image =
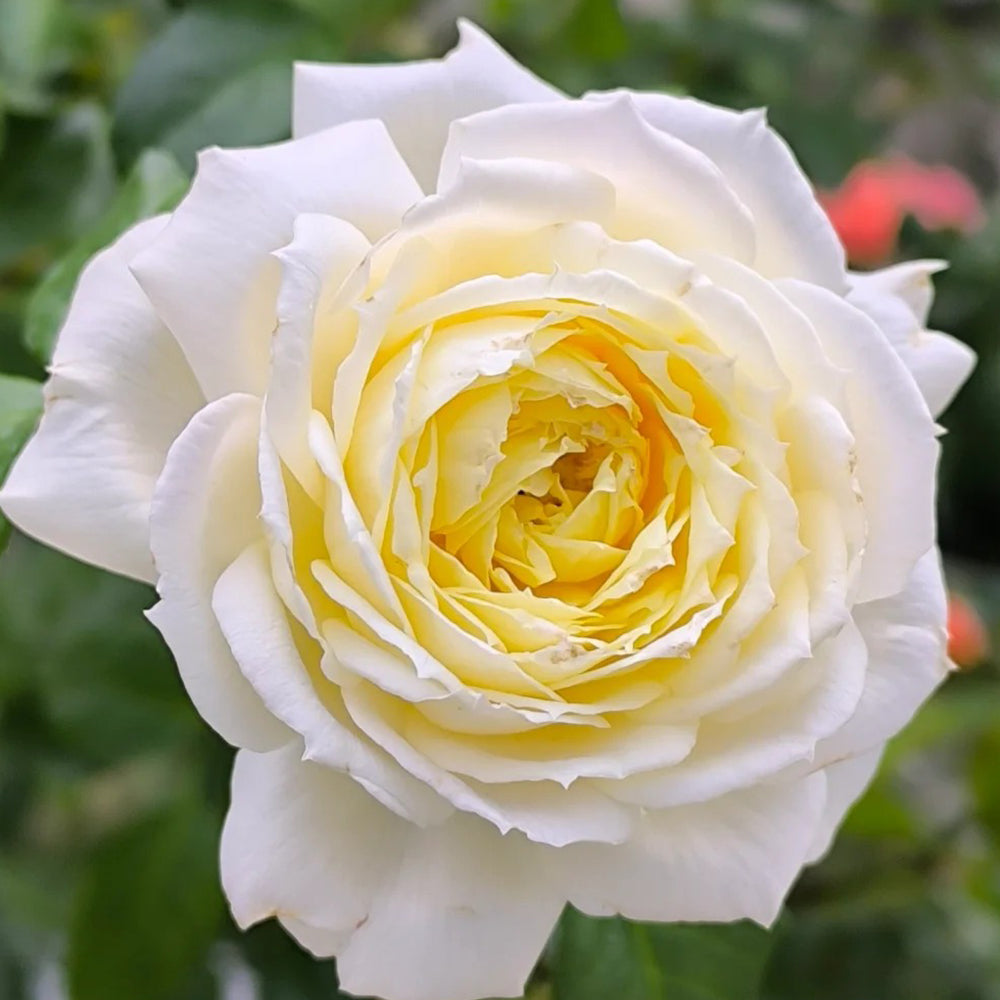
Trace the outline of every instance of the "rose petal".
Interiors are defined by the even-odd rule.
[[[876,747],[901,730],[948,673],[946,617],[946,595],[938,551],[933,548],[918,561],[900,594],[858,606],[855,610],[855,619],[869,650],[869,667],[862,696],[855,713],[842,729],[819,745],[819,760],[830,760]]]
[[[489,36],[468,21],[459,20],[460,44],[443,59],[388,65],[342,65],[298,63],[295,70],[293,124],[294,135],[303,136],[348,121],[376,118],[384,122],[396,145],[425,191],[432,191],[450,122],[466,115],[512,103],[561,100],[563,95],[514,61]]]
[[[462,815],[424,831],[384,809],[343,774],[299,759],[295,743],[267,755],[239,753],[234,770],[231,806],[222,839],[222,881],[236,920],[244,927],[275,913],[314,953],[337,954],[341,987],[358,995],[381,995],[406,1000],[466,1000],[474,996],[518,996],[564,901],[546,880],[541,855],[516,833],[505,837],[481,820]]]
[[[308,427],[312,410],[328,411],[330,388],[336,367],[351,350],[355,325],[336,311],[337,294],[359,267],[372,245],[357,228],[342,220],[324,215],[302,214],[295,221],[293,242],[273,254],[281,264],[282,274],[265,407],[265,422],[278,453],[309,495],[317,499],[321,494],[319,470],[308,443]]]
[[[846,289],[844,251],[827,217],[817,201],[809,183],[784,140],[768,126],[763,110],[736,112],[692,99],[659,94],[639,93],[632,97],[642,115],[654,126],[702,151],[721,170],[727,182],[751,213],[757,234],[754,268],[767,278],[790,277],[812,282],[840,293]],[[600,100],[612,99],[614,95],[599,94],[587,96]],[[712,250],[719,253],[722,248],[716,245]]]
[[[291,242],[295,218],[302,213],[323,213],[348,221],[373,241],[397,226],[404,212],[420,197],[420,190],[381,123],[371,121],[348,124],[301,139],[258,148],[225,150],[214,148],[202,152],[193,186],[158,239],[132,261],[132,269],[156,309],[179,342],[208,398],[238,391],[262,394],[266,383],[272,331],[275,327],[280,268],[272,252]]]
[[[914,381],[880,329],[866,314],[843,299],[813,285],[783,279],[777,285],[810,320],[832,361],[850,373],[846,389],[858,459],[857,473],[868,526],[868,536],[857,600],[863,601],[888,596],[901,590],[916,562],[935,541],[935,482],[939,449],[930,412]]]
[[[827,779],[827,797],[825,807],[806,861],[810,864],[820,860],[830,847],[834,836],[848,811],[867,789],[875,774],[881,759],[883,747],[879,747],[858,756],[839,761],[825,768],[823,772]]]
[[[337,960],[341,986],[356,995],[379,995],[401,1000],[467,1000],[471,997],[521,997],[526,981],[563,906],[563,899],[550,884],[539,852],[515,832],[503,837],[482,820],[458,815],[439,828],[410,834],[400,867],[373,903],[368,920],[359,928]]]
[[[292,918],[328,932],[348,935],[367,917],[372,900],[400,858],[409,831],[418,829],[387,809],[344,773],[302,759],[302,745],[295,741],[265,755],[242,750],[236,757],[232,780],[231,803],[221,838],[221,880],[236,922],[245,928],[272,915]]]
[[[261,500],[256,471],[261,401],[247,395],[233,394],[210,403],[195,416],[171,448],[154,495],[150,518],[151,546],[160,576],[157,586],[161,600],[147,615],[171,646],[185,687],[199,712],[222,737],[236,745],[261,750],[277,747],[291,738],[291,732],[269,712],[241,672],[220,629],[211,606],[212,593],[223,570],[249,545],[262,537],[258,516]]]
[[[84,268],[53,357],[44,418],[7,478],[0,499],[5,514],[21,530],[90,563],[151,583],[156,578],[149,549],[149,509],[154,487],[171,444],[204,400],[180,349],[159,319],[128,269],[128,262],[162,232],[167,220],[161,216],[136,225],[96,257]]]
[[[351,725],[334,686],[325,684],[318,670],[319,648],[307,638],[298,645],[289,620],[275,590],[265,544],[260,542],[245,550],[221,575],[213,591],[212,607],[240,669],[271,712],[306,741],[302,757],[350,774],[384,805],[403,817],[422,824],[441,821],[451,809],[425,785],[416,781]],[[308,663],[311,648],[313,661]]]
[[[647,812],[629,843],[611,848],[604,845],[575,844],[549,854],[551,877],[559,879],[573,905],[587,913],[602,916],[618,913],[635,920],[680,921],[729,921],[749,918],[767,926],[773,921],[814,840],[826,799],[826,777],[822,771],[796,780],[758,786],[698,804]]]
[[[706,248],[749,262],[753,260],[755,239],[750,214],[711,160],[695,148],[648,125],[627,93],[610,100],[510,105],[464,118],[452,124],[442,158],[439,189],[444,189],[458,176],[462,158],[486,159],[531,158],[571,165],[602,175],[614,184],[619,201],[610,234],[622,240],[653,238],[671,250],[682,254]]]
[[[932,291],[930,276],[942,266],[936,261],[915,261],[868,273],[851,275],[852,288],[847,298],[871,317],[879,326],[915,379],[932,414],[936,417],[945,410],[975,366],[975,354],[967,345],[946,334],[924,329]]]

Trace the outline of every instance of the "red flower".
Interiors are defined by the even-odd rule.
[[[948,637],[948,656],[960,667],[973,667],[988,655],[990,643],[988,633],[982,620],[975,608],[963,597],[951,592],[948,601],[948,615],[947,619]]]
[[[843,243],[851,264],[872,266],[886,262],[893,253],[904,217],[910,213],[927,230],[953,229],[969,233],[984,223],[984,212],[977,192],[965,176],[948,166],[929,167],[901,157],[891,159],[864,161],[856,166],[836,191],[820,193],[820,199]]]

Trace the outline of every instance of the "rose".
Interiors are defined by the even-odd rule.
[[[168,641],[197,709],[239,752],[222,846],[222,882],[241,925],[274,915],[316,955],[336,955],[346,989],[401,999],[517,995],[562,905],[650,920],[771,921],[800,867],[823,853],[841,816],[871,778],[882,748],[945,674],[945,601],[934,537],[935,417],[970,370],[968,350],[924,328],[933,264],[908,265],[861,277],[847,274],[837,239],[788,150],[756,111],[740,114],[664,95],[616,93],[569,101],[522,69],[467,24],[460,47],[443,61],[388,67],[298,67],[294,141],[260,149],[204,152],[190,193],[172,216],[141,223],[93,260],[82,277],[53,359],[44,418],[2,490],[3,511],[24,530],[86,560],[156,584],[161,599],[149,615]]]

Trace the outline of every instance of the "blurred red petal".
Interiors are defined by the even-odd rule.
[[[863,163],[855,167],[838,190],[821,194],[820,199],[844,247],[850,261],[855,264],[876,265],[888,260],[895,247],[903,215],[891,188],[875,164]]]
[[[953,229],[967,233],[981,227],[985,221],[985,215],[979,195],[969,180],[957,170],[947,166],[929,167],[903,157],[864,161],[855,166],[838,189],[820,194],[820,199],[853,264],[871,266],[885,263],[893,254],[904,215],[911,213],[924,228],[930,230]]]
[[[978,194],[968,179],[952,168],[945,166],[931,168],[909,163],[908,169],[899,175],[899,202],[905,210],[912,213],[923,227],[930,230],[949,229],[970,232],[980,227],[985,221],[984,213]]]
[[[948,632],[948,655],[957,665],[965,667],[974,666],[985,658],[989,651],[989,637],[983,621],[972,605],[962,596],[953,593],[949,595],[947,624]]]

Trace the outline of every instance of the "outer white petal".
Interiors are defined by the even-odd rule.
[[[836,832],[848,811],[863,794],[876,773],[884,747],[880,746],[861,755],[845,759],[831,765],[824,770],[827,780],[827,796],[825,808],[808,855],[807,864],[818,860],[829,850]]]
[[[337,961],[341,985],[353,994],[386,996],[398,1000],[468,1000],[473,997],[521,997],[528,977],[563,906],[564,898],[550,883],[543,854],[515,833],[502,838],[493,827],[473,817],[457,816],[441,827],[412,833],[406,845],[402,864],[374,903],[368,921],[357,931]]]
[[[234,772],[232,804],[222,838],[223,884],[237,920],[244,926],[275,913],[314,953],[337,954],[341,986],[354,994],[387,996],[397,1000],[463,1000],[484,996],[518,996],[563,903],[545,876],[545,856],[516,834],[504,837],[479,819],[458,815],[441,826],[422,831],[385,810],[342,774],[298,759],[299,748],[294,744],[268,755],[239,754]]]
[[[848,274],[852,295],[855,290],[863,288],[873,293],[884,294],[898,298],[905,304],[916,321],[923,327],[927,323],[934,296],[933,276],[947,268],[947,262],[931,259],[923,259],[903,262],[870,272],[852,272]]]
[[[511,105],[467,117],[452,124],[442,157],[439,190],[445,190],[460,173],[463,158],[484,159],[524,158],[554,161],[603,175],[615,186],[617,197],[616,213],[609,230],[611,236],[625,240],[648,238],[681,255],[708,249],[749,263],[753,260],[755,237],[752,217],[719,169],[704,153],[674,136],[654,128],[643,117],[627,92],[608,100]]]
[[[562,884],[570,901],[582,911],[596,915],[620,913],[633,919],[667,921],[730,921],[748,917],[764,925],[773,921],[789,888],[807,856],[823,814],[826,797],[826,778],[822,771],[795,780],[757,786],[702,803],[647,812],[630,842],[613,848],[590,844],[571,845],[549,855],[550,871]]]
[[[153,500],[150,518],[151,544],[160,578],[157,585],[161,600],[147,615],[165,638],[176,659],[183,682],[198,711],[213,728],[232,744],[263,750],[278,746],[291,738],[291,732],[269,712],[241,672],[220,629],[211,606],[212,594],[221,572],[249,545],[262,537],[258,518],[261,502],[256,462],[260,420],[260,400],[238,393],[210,403],[195,416],[171,448]]]
[[[7,517],[24,531],[76,557],[116,572],[151,582],[156,578],[149,549],[149,504],[169,446],[204,400],[183,355],[128,270],[128,261],[165,227],[164,217],[140,223],[99,254],[84,269],[51,363],[52,376],[45,389],[46,410],[38,431],[19,457],[0,495],[0,503]]]
[[[599,781],[595,783],[614,798],[655,809],[706,801],[774,779],[798,763],[804,771],[822,740],[838,730],[851,719],[864,692],[868,651],[859,630],[850,622],[839,633],[822,644],[812,659],[804,659],[775,685],[732,705],[725,713],[703,720],[695,748],[683,762],[660,772],[632,775],[615,782]]]
[[[614,801],[587,782],[580,782],[565,788],[553,781],[489,785],[463,778],[438,765],[408,741],[405,709],[366,682],[356,682],[343,689],[345,704],[356,724],[416,778],[426,783],[463,813],[481,817],[507,836],[520,830],[533,842],[557,847],[580,840],[621,843],[630,836],[637,810]]]
[[[932,549],[918,562],[901,593],[855,607],[854,618],[868,647],[869,667],[862,696],[855,713],[842,729],[819,745],[816,758],[821,761],[838,759],[876,747],[901,730],[947,674],[946,593],[937,549]]]
[[[761,323],[782,369],[787,375],[795,393],[808,394],[817,393],[841,406],[843,398],[844,373],[834,366],[823,350],[819,337],[806,318],[767,280],[751,269],[741,265],[729,258],[709,253],[697,257],[696,263],[713,281],[742,298]]]
[[[947,334],[924,329],[933,292],[930,277],[943,266],[935,261],[913,261],[869,273],[852,274],[849,300],[869,315],[879,326],[911,372],[934,417],[944,411],[975,366],[975,354],[967,345]]]
[[[939,451],[933,419],[914,381],[879,327],[859,308],[819,287],[783,279],[776,284],[810,320],[832,361],[849,373],[846,389],[858,460],[857,474],[869,530],[857,600],[864,601],[899,593],[919,558],[934,544],[936,467]]]
[[[362,262],[372,245],[353,225],[330,216],[305,214],[295,220],[293,242],[275,253],[283,272],[277,304],[277,324],[272,341],[271,366],[265,405],[266,424],[280,457],[311,496],[320,496],[320,474],[308,446],[308,427],[312,409],[329,410],[330,392],[336,367],[353,345],[353,326],[337,316],[336,295]]]
[[[343,773],[301,759],[302,745],[296,740],[266,755],[243,751],[237,755],[233,772],[230,807],[221,838],[221,880],[236,922],[245,927],[273,915],[301,921],[328,934],[348,934],[367,917],[373,899],[384,878],[399,862],[411,825],[387,809]]]
[[[425,785],[417,781],[350,725],[340,704],[337,693],[320,674],[317,664],[307,665],[297,644],[286,612],[276,592],[265,543],[260,542],[245,550],[222,574],[214,590],[212,604],[222,630],[242,672],[273,714],[305,739],[303,757],[349,774],[390,810],[421,824],[441,821],[452,809]],[[319,648],[307,637],[303,645],[315,648],[315,660],[319,660]]]
[[[739,113],[688,98],[643,93],[633,95],[638,108],[651,124],[702,151],[719,167],[729,184],[753,215],[757,236],[756,269],[767,278],[796,277],[842,293],[846,288],[843,248],[788,145],[767,124],[764,112],[756,110]],[[603,101],[611,95],[592,95]]]
[[[514,103],[559,100],[563,95],[518,64],[487,35],[468,21],[459,21],[460,44],[443,59],[391,65],[336,65],[301,63],[295,67],[293,130],[297,137],[349,121],[374,118],[383,120],[401,153],[426,191],[432,191],[449,125],[454,120],[476,112]]]
[[[251,149],[226,150],[210,149],[202,153],[191,191],[174,213],[164,233],[132,262],[132,269],[155,307],[179,342],[208,398],[240,391],[262,394],[266,382],[271,335],[274,328],[281,266],[270,253],[291,242],[295,218],[302,213],[329,214],[349,222],[373,241],[397,226],[403,214],[422,194],[381,122],[355,122],[302,139]]]
[[[483,782],[493,784],[524,781],[556,781],[565,788],[582,778],[618,779],[631,774],[671,767],[684,759],[694,745],[696,730],[695,726],[639,725],[595,730],[589,727],[576,727],[575,731],[542,732],[534,739],[525,733],[518,733],[506,739],[494,736],[488,743],[443,731],[433,725],[410,725],[408,735],[417,748],[441,766]]]

